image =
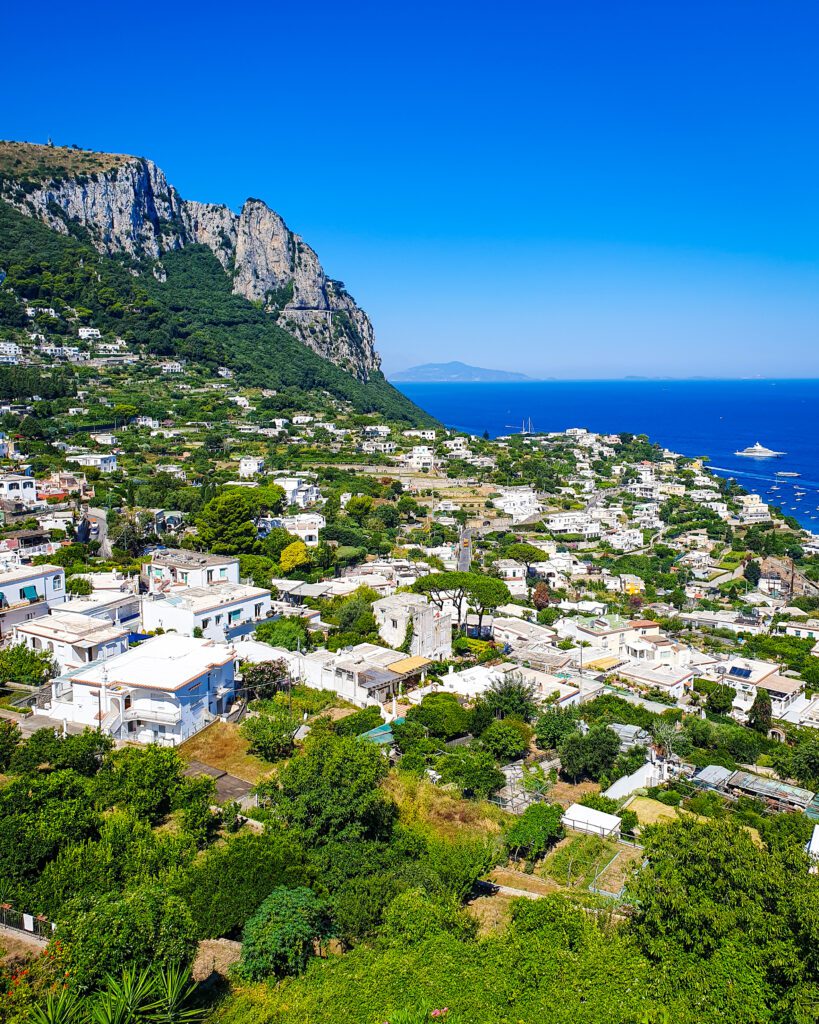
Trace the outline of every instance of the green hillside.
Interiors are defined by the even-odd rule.
[[[127,258],[102,257],[83,236],[82,228],[73,228],[76,237],[62,236],[0,201],[0,269],[8,274],[0,295],[0,330],[6,333],[26,326],[25,312],[9,291],[24,299],[59,309],[66,304],[76,309],[86,323],[115,334],[149,355],[178,357],[215,368],[220,365],[232,368],[243,383],[269,388],[311,392],[321,390],[351,403],[358,412],[377,412],[390,419],[417,425],[434,421],[391,386],[379,371],[364,383],[312,352],[279,326],[257,305],[232,293],[230,279],[210,250],[198,245],[164,255],[162,263],[167,278],[160,282],[152,266],[129,265]],[[51,325],[51,333],[69,332],[69,325],[62,320]]]

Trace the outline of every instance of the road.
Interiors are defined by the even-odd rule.
[[[96,508],[89,508],[87,517],[92,524],[96,524],[98,528],[97,534],[90,539],[100,542],[100,555],[107,559],[111,557],[112,550],[110,541],[108,537],[107,515],[105,510]]]
[[[457,567],[458,571],[467,572],[471,570],[473,535],[472,529],[468,528],[462,528],[459,538],[459,543],[458,562]]]

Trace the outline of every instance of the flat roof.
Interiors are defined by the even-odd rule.
[[[198,552],[180,549],[169,549],[162,551],[154,551],[152,555],[151,564],[178,566],[182,568],[193,569],[216,565],[227,565],[237,563],[238,559],[234,557],[217,555],[206,552]]]
[[[575,802],[564,812],[561,821],[570,826],[584,825],[607,832],[619,829],[621,822],[621,818],[615,815],[600,811]]]
[[[155,597],[146,597],[145,604],[149,608],[151,604],[168,605],[185,609],[195,612],[201,612],[229,605],[266,597],[270,598],[270,591],[245,584],[235,584],[228,581],[205,587],[184,587],[173,589],[166,594]]]
[[[49,564],[23,566],[0,572],[0,589],[7,584],[35,578],[39,578],[56,573],[64,573],[64,569],[60,566]]]
[[[70,611],[65,611],[60,608],[52,611],[49,615],[39,617],[18,625],[17,630],[27,634],[74,646],[91,647],[121,638],[128,634],[128,629],[112,623],[108,620]]]
[[[213,668],[226,665],[236,657],[234,651],[226,645],[173,633],[166,633],[149,639],[121,654],[103,661],[96,661],[70,674],[72,681],[79,684],[134,687],[174,692]]]

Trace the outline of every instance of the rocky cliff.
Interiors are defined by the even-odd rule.
[[[283,219],[260,200],[248,199],[238,215],[225,206],[183,200],[158,166],[146,159],[108,154],[89,154],[85,164],[74,150],[0,142],[0,197],[27,215],[37,217],[54,230],[66,234],[83,228],[99,251],[107,254],[126,253],[137,261],[148,261],[157,275],[162,275],[161,259],[165,252],[192,244],[203,244],[211,249],[233,281],[233,292],[263,303],[272,318],[311,349],[364,380],[380,366],[371,322],[340,283],[327,277],[314,250],[288,228]]]

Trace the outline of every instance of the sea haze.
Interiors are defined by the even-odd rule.
[[[735,477],[746,489],[760,493],[764,500],[777,505],[808,529],[819,530],[819,448],[817,444],[817,417],[819,413],[819,380],[685,381],[550,381],[510,383],[438,384],[398,383],[394,386],[449,427],[476,435],[487,431],[494,437],[520,430],[531,419],[534,432],[558,431],[577,426],[604,433],[629,432],[647,434],[651,440],[688,456],[709,456],[711,468],[723,475]],[[769,448],[787,453],[781,458],[759,461],[732,454],[758,441]],[[798,479],[776,478],[776,471],[794,471],[802,474]],[[794,492],[807,491],[800,499]]]

